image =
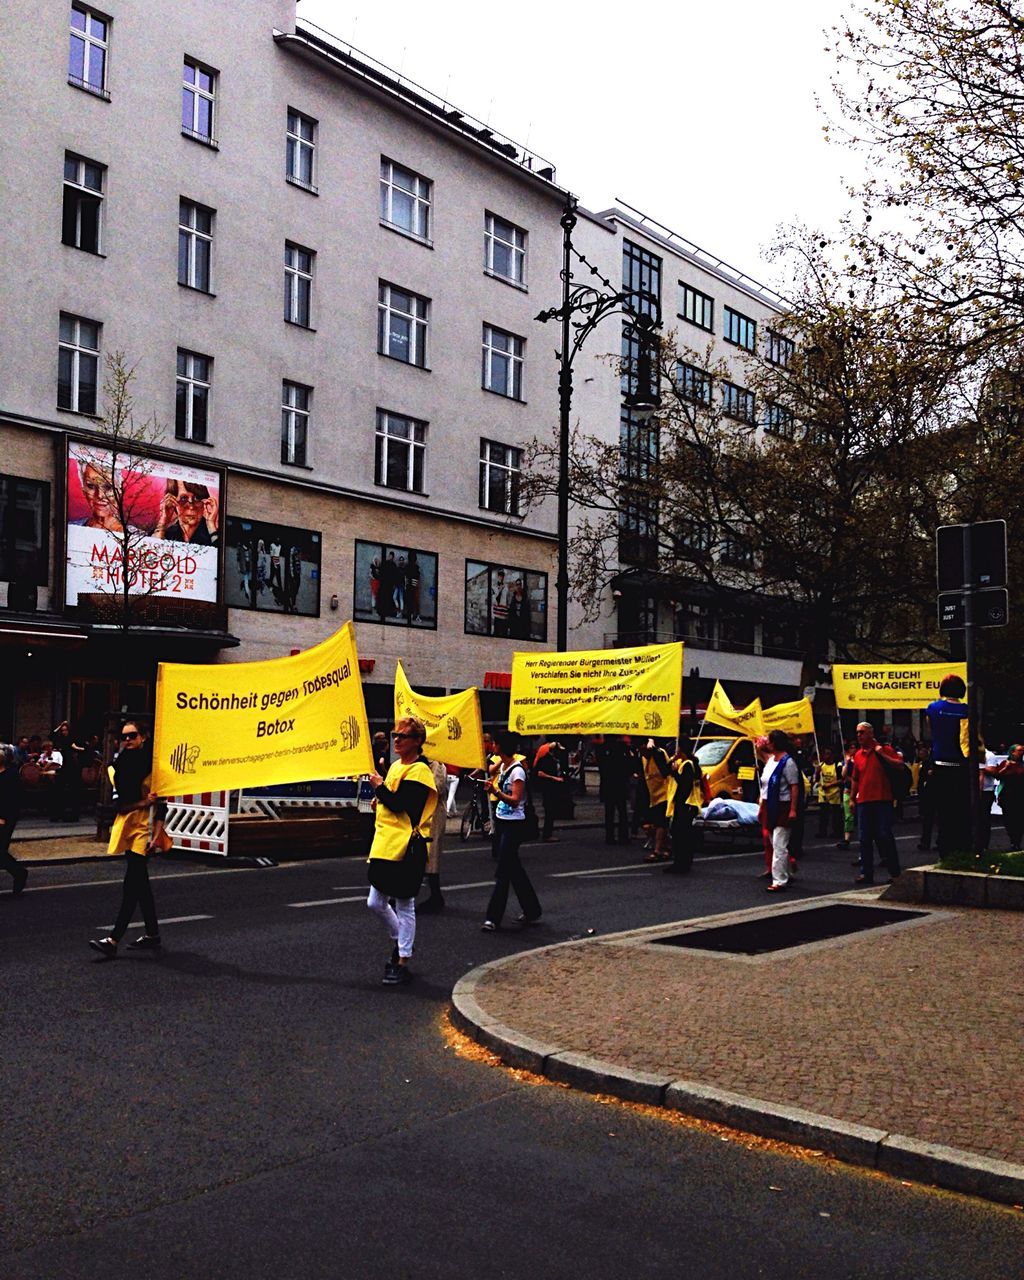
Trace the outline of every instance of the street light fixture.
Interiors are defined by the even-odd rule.
[[[652,359],[658,339],[657,299],[645,289],[618,290],[573,246],[572,233],[577,223],[577,198],[568,192],[560,223],[563,230],[562,301],[559,307],[546,309],[535,317],[541,324],[555,319],[561,322],[561,343],[556,355],[559,367],[559,462],[558,495],[557,650],[563,653],[567,648],[569,574],[568,569],[569,449],[574,360],[590,334],[606,317],[618,313],[625,315],[638,334],[636,368],[629,373],[629,388],[622,402],[640,421],[651,416],[659,408],[658,381]],[[588,283],[577,283],[573,276],[574,261],[581,263],[605,288],[605,292]]]

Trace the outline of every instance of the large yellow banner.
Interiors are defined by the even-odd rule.
[[[482,724],[477,688],[471,688],[459,693],[445,696],[429,696],[416,693],[411,687],[399,660],[396,669],[394,695],[394,709],[396,722],[402,716],[412,715],[422,720],[427,730],[424,755],[445,764],[474,769],[484,767]]]
[[[675,643],[625,649],[547,653],[514,653],[508,728],[523,734],[558,732],[575,733],[618,733],[668,736],[674,738],[678,734],[683,664],[683,644]]]
[[[754,737],[764,732],[760,699],[756,698],[744,708],[734,708],[720,683],[717,679],[705,713],[705,721],[724,727],[733,729],[744,736]]]
[[[153,788],[160,795],[177,795],[261,785],[356,776],[374,771],[353,627],[350,621],[328,640],[298,655],[256,662],[197,665],[160,663],[158,670],[154,738]]]
[[[837,708],[846,709],[922,709],[939,697],[938,689],[941,681],[947,674],[957,674],[967,682],[967,663],[937,663],[889,665],[871,664],[833,664],[832,673]]]
[[[762,721],[765,733],[777,728],[789,733],[802,733],[813,734],[815,730],[812,705],[808,697],[795,701],[777,704],[762,709]]]

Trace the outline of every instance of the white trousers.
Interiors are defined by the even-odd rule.
[[[772,885],[786,885],[789,880],[789,850],[792,828],[787,826],[776,826],[772,831]]]
[[[416,929],[415,898],[397,899],[394,910],[389,904],[388,896],[374,887],[370,887],[366,906],[381,917],[393,942],[397,942],[399,957],[408,958],[412,956]]]
[[[455,798],[459,782],[459,775],[451,775],[448,780],[448,787],[446,805],[446,811],[448,816],[454,816],[456,812]]]

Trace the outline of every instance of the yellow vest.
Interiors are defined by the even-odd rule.
[[[672,760],[672,772],[667,780],[667,816],[673,819],[679,798],[679,784],[676,769],[680,769],[689,760],[679,757]],[[697,771],[697,764],[693,761],[694,773],[694,781],[689,793],[684,799],[683,803],[698,810],[702,808],[704,803],[703,788],[700,775]]]
[[[644,759],[644,773],[652,807],[667,802],[669,789],[667,777],[663,777],[656,762],[658,752]]]
[[[839,781],[839,767],[835,764],[822,763],[819,769],[820,789],[819,802],[828,805],[838,805],[841,800]]]
[[[375,832],[369,858],[398,861],[404,857],[409,840],[414,830],[409,815],[403,812],[394,812],[378,801],[376,809]],[[415,830],[429,834],[431,817],[437,804],[437,792],[433,776],[428,764],[421,759],[405,766],[398,760],[390,766],[383,785],[392,792],[405,780],[422,783],[429,791],[419,823]]]
[[[147,808],[116,815],[112,822],[108,846],[108,854],[115,855],[130,852],[143,856],[147,855],[151,837],[151,810]],[[141,785],[142,795],[148,794],[151,786],[151,775],[147,775]],[[109,766],[108,773],[112,783],[114,779],[113,766]]]

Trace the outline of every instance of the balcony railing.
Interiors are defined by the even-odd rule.
[[[741,654],[787,660],[803,660],[802,651],[764,643],[737,641],[724,638],[701,636],[666,630],[639,630],[630,632],[603,633],[603,648],[625,648],[682,641],[686,647],[719,652]]]

